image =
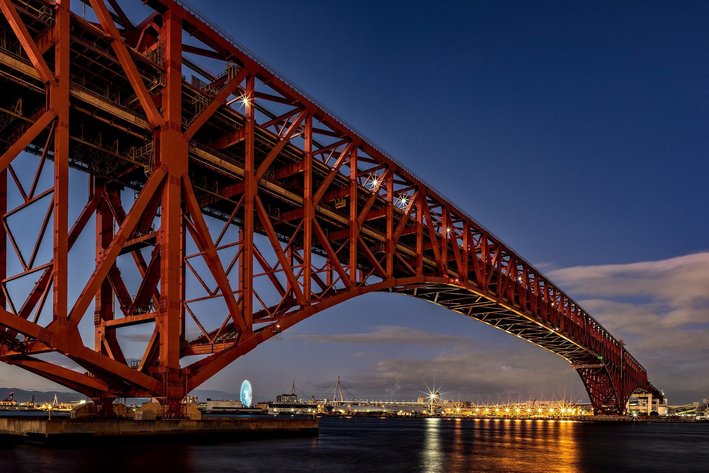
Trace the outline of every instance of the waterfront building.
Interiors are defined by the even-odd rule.
[[[235,400],[214,400],[208,399],[206,405],[206,413],[217,413],[234,412],[239,410],[243,408],[242,402]]]
[[[696,401],[688,404],[672,406],[671,409],[673,415],[692,418],[699,420],[709,420],[709,399],[704,399],[701,401]]]
[[[296,403],[298,402],[298,398],[296,394],[294,393],[290,393],[292,394],[281,394],[276,396],[276,403]]]
[[[648,392],[638,392],[631,395],[626,405],[626,411],[632,415],[660,415],[664,416],[668,415],[668,408],[666,401],[662,401]]]

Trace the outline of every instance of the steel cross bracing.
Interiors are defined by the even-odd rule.
[[[180,3],[169,0],[147,0],[148,16],[133,20],[115,0],[13,0],[0,0],[0,213],[3,217],[0,233],[0,353],[1,359],[97,399],[107,412],[114,397],[157,397],[177,416],[181,398],[242,355],[287,328],[320,311],[370,291],[391,291],[425,299],[530,341],[567,359],[582,377],[596,412],[623,412],[626,399],[636,388],[656,392],[643,368],[612,335],[556,286],[489,232],[399,164]]]

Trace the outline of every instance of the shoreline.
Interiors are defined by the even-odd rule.
[[[78,440],[82,442],[107,442],[119,439],[123,442],[184,441],[192,442],[263,438],[275,438],[305,436],[317,436],[319,429],[318,418],[273,418],[269,417],[233,418],[220,417],[211,419],[193,420],[178,419],[152,420],[109,419],[92,418],[72,419],[63,417],[50,420],[19,416],[13,417],[0,417],[0,439],[14,442],[47,445],[72,445]]]

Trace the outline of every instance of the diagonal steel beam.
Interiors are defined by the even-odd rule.
[[[340,154],[326,177],[323,181],[312,199],[313,203],[312,202],[313,207],[317,207],[334,178],[336,177],[342,165],[351,152],[353,147],[353,143],[349,143]]]
[[[138,198],[119,229],[110,245],[80,294],[69,314],[68,318],[75,327],[80,322],[100,285],[108,274],[125,243],[132,234],[150,201],[155,198],[166,174],[164,168],[158,168],[152,174],[146,183]]]
[[[292,270],[288,260],[280,244],[280,242],[270,221],[269,215],[264,208],[260,198],[256,195],[255,202],[255,208],[259,219],[275,252],[290,286],[295,294],[297,300],[301,305],[305,305],[305,300],[299,284]]]
[[[80,373],[67,368],[32,357],[25,356],[11,359],[6,362],[17,366],[58,383],[87,396],[96,396],[97,393],[103,393],[111,391],[110,385],[95,377]]]
[[[14,141],[11,145],[0,158],[0,172],[4,171],[9,165],[19,154],[21,152],[31,144],[34,139],[55,119],[56,115],[54,110],[51,109],[46,111],[23,133],[21,137]]]
[[[244,319],[243,314],[239,308],[227,276],[211,237],[209,231],[194,193],[192,185],[189,177],[185,175],[183,178],[183,196],[187,209],[191,216],[194,227],[193,236],[201,251],[205,253],[204,257],[221,291],[232,318],[242,331],[246,330],[246,323]]]
[[[89,0],[92,7],[104,30],[111,40],[111,45],[117,57],[119,62],[126,73],[126,77],[130,83],[147,117],[149,122],[154,129],[163,126],[165,122],[157,108],[138,70],[136,65],[107,8],[103,0]]]
[[[22,47],[40,76],[43,83],[53,85],[56,83],[55,78],[41,54],[37,45],[29,33],[27,29],[10,0],[0,0],[0,8],[17,37],[20,42]]]
[[[289,143],[295,132],[300,126],[307,115],[307,111],[302,111],[294,120],[284,135],[271,150],[265,159],[259,165],[255,173],[255,181],[258,182],[265,173],[268,168],[280,153],[285,146],[285,145]]]
[[[188,141],[192,139],[197,132],[212,116],[219,108],[220,106],[224,105],[228,97],[235,92],[239,85],[246,77],[249,72],[247,68],[243,68],[232,78],[212,100],[206,108],[197,116],[184,133],[184,139]]]

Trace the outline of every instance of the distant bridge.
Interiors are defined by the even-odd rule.
[[[402,165],[282,77],[185,4],[172,0],[146,0],[150,14],[136,22],[113,0],[0,0],[0,213],[4,219],[0,231],[0,359],[92,397],[107,408],[115,397],[158,397],[176,414],[182,397],[242,355],[287,328],[324,309],[371,291],[397,292],[424,299],[527,340],[565,358],[581,376],[596,413],[621,413],[630,394],[638,388],[660,395],[649,382],[646,371],[606,329],[523,258]],[[142,356],[132,360],[125,354],[141,340]],[[74,370],[58,355],[46,356],[54,351],[82,367]]]

